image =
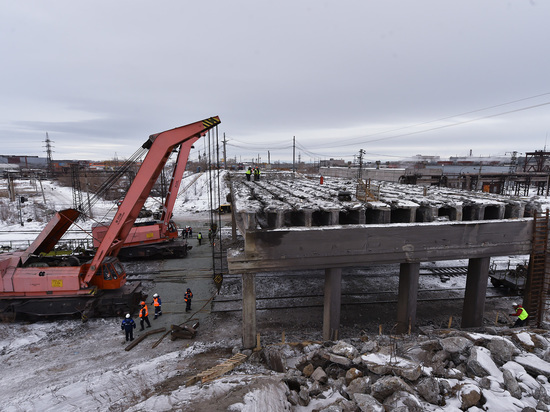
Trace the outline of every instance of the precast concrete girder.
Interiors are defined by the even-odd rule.
[[[531,250],[532,228],[532,218],[514,220],[500,220],[468,222],[440,222],[405,224],[286,228],[271,230],[250,230],[245,232],[245,250],[229,250],[227,259],[229,272],[235,274],[275,271],[356,267],[372,264],[403,263],[528,254]]]

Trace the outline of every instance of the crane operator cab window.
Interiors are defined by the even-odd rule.
[[[169,221],[168,226],[168,230],[169,232],[173,232],[177,233],[178,232],[178,228],[177,227],[173,221]]]
[[[114,258],[107,258],[100,266],[92,279],[91,283],[101,289],[116,289],[122,287],[126,281],[126,272],[118,259]]]
[[[100,273],[104,280],[108,280],[117,279],[117,274],[113,266],[109,264],[105,264],[101,266]]]

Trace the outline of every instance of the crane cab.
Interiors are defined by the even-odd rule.
[[[121,288],[126,282],[126,273],[124,268],[120,262],[116,257],[106,257],[103,261],[98,269],[90,281],[90,286],[96,286],[97,288],[102,290],[117,289]],[[83,274],[89,265],[89,264],[83,265],[84,270]]]

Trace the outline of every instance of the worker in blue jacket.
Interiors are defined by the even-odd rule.
[[[132,341],[134,340],[133,333],[133,329],[135,329],[136,325],[134,321],[131,317],[130,314],[126,314],[126,318],[122,321],[121,329],[125,331],[126,337],[126,341]]]

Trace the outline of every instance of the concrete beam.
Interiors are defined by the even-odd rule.
[[[229,272],[234,274],[251,273],[280,270],[324,269],[328,267],[357,267],[371,264],[404,263],[471,258],[527,254],[531,253],[532,219],[465,222],[441,222],[385,225],[356,225],[332,227],[292,228],[283,229],[247,231],[245,237],[245,250],[229,250],[228,255]]]
[[[341,290],[342,268],[327,268],[325,272],[324,299],[323,332],[323,336],[324,340],[337,340],[339,336],[340,317],[341,307]]]

